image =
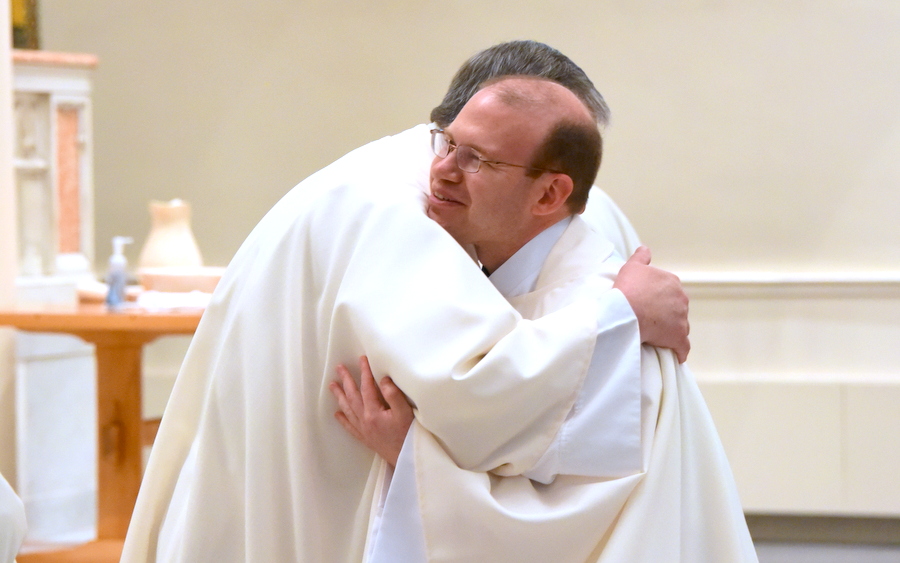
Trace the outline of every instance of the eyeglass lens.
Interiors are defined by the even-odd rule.
[[[455,146],[457,166],[463,171],[473,173],[478,172],[482,161],[474,150],[467,146]],[[432,149],[436,156],[441,158],[445,158],[450,154],[451,144],[444,133],[435,129],[432,133]]]
[[[432,130],[432,149],[435,155],[441,158],[446,157],[449,152],[449,143],[443,132],[436,130]]]

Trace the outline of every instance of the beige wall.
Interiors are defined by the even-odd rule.
[[[536,38],[558,47],[586,69],[610,101],[614,117],[600,183],[625,209],[661,264],[681,270],[762,269],[793,270],[900,269],[900,227],[894,217],[900,205],[900,106],[897,102],[900,61],[900,9],[894,0],[790,2],[776,0],[582,1],[567,3],[565,13],[543,1],[458,3],[422,2],[240,2],[229,0],[138,2],[41,0],[44,48],[93,52],[100,56],[95,95],[97,230],[98,258],[105,258],[112,234],[132,234],[141,243],[150,225],[145,203],[152,198],[184,197],[195,205],[195,230],[208,264],[224,265],[263,213],[295,182],[359,144],[425,120],[459,63],[479,48],[511,38]]]
[[[4,1],[0,3],[0,306],[8,306],[13,302],[15,274],[17,269],[15,215],[15,192],[13,188],[13,148],[11,71],[9,3]],[[11,329],[0,328],[0,473],[15,486],[15,446],[14,335]]]
[[[886,469],[900,463],[900,444],[870,438],[900,433],[900,413],[889,399],[900,396],[896,319],[900,312],[900,72],[900,5],[894,0],[787,2],[779,0],[576,0],[562,9],[539,0],[464,2],[255,2],[219,0],[137,2],[40,0],[45,49],[95,52],[100,58],[94,98],[96,229],[99,264],[104,262],[112,234],[133,235],[138,243],[128,250],[133,262],[149,229],[148,200],[181,197],[194,203],[194,230],[209,265],[225,265],[259,218],[297,181],[360,144],[426,120],[458,65],[476,50],[507,39],[534,38],[554,45],[582,65],[610,101],[614,117],[599,182],[627,212],[659,263],[684,275],[692,294],[693,366],[703,385],[750,511],[900,515],[900,485]]]

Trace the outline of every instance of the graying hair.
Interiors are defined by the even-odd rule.
[[[554,81],[566,87],[583,101],[599,125],[604,128],[609,122],[610,110],[602,96],[583,70],[570,59],[557,50],[544,44],[529,39],[498,44],[473,55],[456,73],[441,104],[432,110],[430,119],[443,128],[451,123],[471,97],[483,87],[484,83],[497,77],[523,75],[540,77]]]

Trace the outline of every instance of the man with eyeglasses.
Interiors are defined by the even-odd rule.
[[[361,362],[363,393],[359,393],[346,367],[339,368],[341,383],[331,384],[341,409],[337,416],[350,433],[397,468],[387,481],[384,506],[374,520],[368,561],[373,563],[447,561],[755,561],[755,556],[721,447],[710,446],[698,456],[685,455],[685,464],[650,460],[680,453],[679,439],[715,439],[715,432],[708,426],[672,435],[672,398],[662,416],[663,370],[669,369],[666,393],[678,397],[673,373],[681,368],[668,351],[641,350],[639,332],[624,321],[619,328],[603,333],[571,410],[546,450],[535,450],[535,463],[520,474],[510,467],[497,466],[484,473],[461,468],[427,429],[429,416],[420,408],[414,430],[412,410],[390,378],[377,385],[365,361]],[[506,77],[487,84],[469,101],[449,127],[432,130],[433,160],[427,214],[464,246],[470,247],[495,286],[528,319],[548,314],[583,296],[608,292],[622,263],[610,245],[579,217],[600,164],[601,138],[591,113],[574,94],[556,83],[533,77]],[[680,528],[684,517],[718,518],[725,523],[719,530],[689,532],[695,539],[682,549]],[[682,473],[697,463],[723,487],[717,492],[681,483]],[[634,533],[650,521],[643,510],[626,510],[649,500],[666,513],[657,529],[647,525],[648,538]],[[684,412],[686,429],[704,415],[702,404],[682,403],[698,410]],[[657,488],[663,482],[670,488],[649,494],[639,488]],[[523,446],[514,440],[506,448]]]
[[[558,310],[526,322],[497,291],[453,237],[425,214],[421,195],[432,159],[429,127],[423,125],[356,150],[302,182],[271,210],[241,247],[223,277],[195,335],[174,388],[149,461],[121,561],[363,561],[388,466],[350,437],[331,417],[336,404],[329,390],[335,366],[366,355],[375,374],[389,374],[418,408],[417,417],[453,465],[515,476],[534,466],[571,408],[602,333],[616,328],[621,315],[612,313],[603,297],[585,296]],[[549,47],[531,42],[514,42],[486,50],[465,64],[434,120],[457,145],[470,146],[494,164],[481,164],[476,176],[508,164],[526,164],[456,137],[455,116],[488,77],[512,74],[539,75],[567,85],[581,96],[594,88],[575,64]],[[629,310],[633,333],[647,324],[687,355],[686,303],[677,278],[648,266],[649,257],[640,255],[625,266],[615,283],[631,280],[613,300]],[[628,254],[627,222],[611,207],[598,213],[611,219],[601,224]],[[592,117],[603,120],[590,103]]]

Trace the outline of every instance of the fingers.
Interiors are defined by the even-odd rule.
[[[650,251],[648,247],[642,245],[638,247],[632,255],[628,260],[629,263],[633,261],[645,265],[649,265],[651,261],[651,255]]]
[[[349,433],[356,439],[364,443],[364,436],[359,430],[346,416],[343,412],[337,411],[334,416],[345,430]]]
[[[329,384],[329,389],[336,398],[340,411],[334,414],[341,424],[350,424],[358,433],[362,425],[368,424],[383,412],[396,409],[396,414],[412,419],[412,408],[403,392],[393,382],[389,376],[384,377],[377,385],[366,355],[358,359],[361,375],[359,389],[347,368],[342,364],[337,366],[338,381],[334,381]]]
[[[389,408],[405,414],[412,412],[412,408],[409,403],[405,395],[396,385],[388,375],[380,381],[380,390]]]
[[[351,424],[358,424],[358,416],[351,406],[342,386],[337,382],[331,382],[329,385],[329,389],[337,400],[339,411],[334,414],[342,423],[347,422]],[[352,422],[350,419],[352,416]]]
[[[363,399],[355,382],[348,369],[342,364],[336,367],[337,372],[340,384],[348,406],[355,413],[362,413],[364,408]]]
[[[690,343],[688,339],[685,339],[684,343],[680,346],[674,348],[674,351],[678,360],[678,362],[683,364],[686,360],[690,350]]]
[[[370,410],[381,410],[384,406],[383,400],[380,391],[375,382],[368,360],[366,356],[359,357],[359,365],[361,373],[361,381],[360,383],[362,396],[362,400],[364,407]]]

